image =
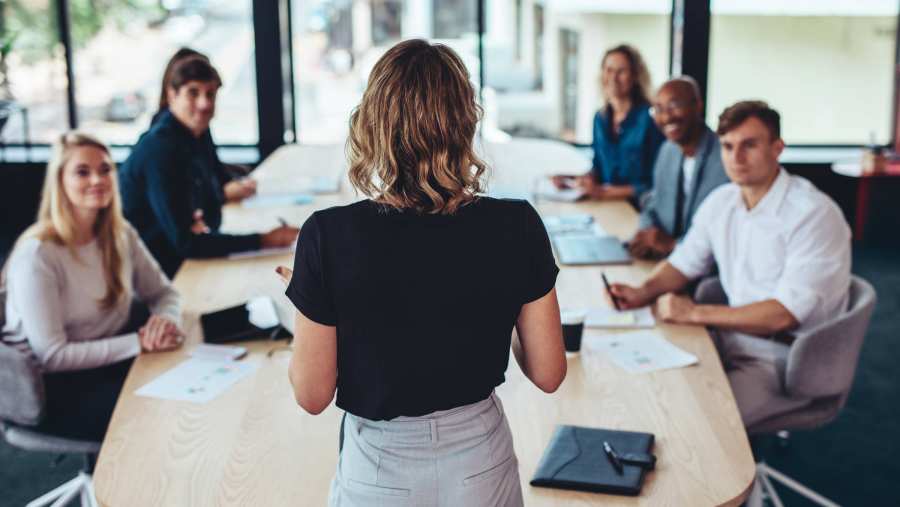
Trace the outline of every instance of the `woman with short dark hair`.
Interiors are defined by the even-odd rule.
[[[340,459],[330,494],[330,505],[409,505],[522,506],[520,482],[510,429],[494,388],[503,383],[511,346],[522,371],[536,386],[550,394],[565,378],[566,369],[555,283],[558,271],[541,218],[527,202],[480,196],[486,165],[474,152],[473,139],[481,112],[463,62],[449,47],[411,39],[394,46],[376,63],[361,102],[351,116],[348,146],[351,184],[370,199],[315,212],[303,225],[292,270],[278,268],[288,282],[287,294],[297,308],[294,345],[289,374],[298,405],[314,415],[328,407],[337,392],[337,407],[346,410]]]
[[[140,137],[121,169],[121,186],[125,216],[140,233],[143,240],[169,276],[174,276],[184,259],[225,256],[232,253],[270,247],[288,246],[294,242],[298,231],[295,227],[281,226],[262,234],[223,234],[218,232],[222,217],[222,207],[226,200],[225,187],[221,175],[221,165],[209,135],[209,126],[215,112],[217,93],[222,84],[219,74],[204,56],[188,56],[174,63],[167,77],[166,98],[168,106],[161,111],[149,130]]]

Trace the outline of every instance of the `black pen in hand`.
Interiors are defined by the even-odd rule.
[[[621,311],[621,308],[617,299],[613,294],[611,290],[611,287],[605,275],[605,273],[601,273],[601,275],[605,288],[617,311]]]

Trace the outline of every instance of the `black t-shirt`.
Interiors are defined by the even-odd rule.
[[[538,214],[526,201],[481,198],[461,208],[455,215],[426,215],[391,209],[368,200],[315,212],[302,227],[296,251],[293,277],[286,292],[299,311],[314,322],[337,327],[337,405],[352,414],[373,420],[389,420],[399,416],[418,416],[483,400],[502,382],[509,359],[511,333],[522,305],[546,295],[554,286],[558,271],[546,231]]]

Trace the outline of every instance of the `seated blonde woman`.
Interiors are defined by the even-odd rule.
[[[337,406],[344,410],[342,450],[329,497],[332,506],[404,505],[520,506],[523,500],[511,432],[495,387],[503,383],[511,347],[524,374],[540,389],[553,393],[564,379],[566,369],[555,283],[558,271],[542,221],[528,202],[480,197],[485,164],[473,152],[473,138],[480,112],[468,74],[458,55],[445,46],[412,39],[392,47],[375,65],[360,105],[352,115],[349,143],[351,183],[370,199],[315,212],[302,227],[292,270],[278,268],[289,283],[286,293],[296,307],[294,351],[288,371],[298,405],[314,415],[324,410],[337,394]]]
[[[4,271],[7,322],[3,330],[3,340],[31,350],[44,370],[46,405],[45,429],[59,435],[96,441],[101,441],[133,357],[140,353],[173,349],[181,344],[180,298],[135,231],[123,218],[114,164],[106,145],[88,135],[73,132],[63,135],[55,145],[52,159],[48,164],[37,222],[25,231],[14,247]],[[134,299],[148,305],[152,314],[135,333],[127,329]]]

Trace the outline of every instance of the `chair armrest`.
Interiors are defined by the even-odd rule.
[[[0,343],[0,419],[28,426],[38,424],[43,417],[44,395],[43,378],[35,358],[29,353],[4,343]]]

